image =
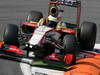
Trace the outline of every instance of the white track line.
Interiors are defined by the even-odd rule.
[[[31,68],[32,68],[29,64],[25,63],[20,63],[20,67],[22,71],[23,75],[32,75]],[[32,60],[27,59],[23,59],[21,60],[26,60],[30,62],[31,64],[32,62]]]
[[[31,72],[31,66],[28,64],[24,63],[20,63],[20,65],[23,75],[32,75]]]

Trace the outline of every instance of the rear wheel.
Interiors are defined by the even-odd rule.
[[[28,17],[27,15],[26,21],[28,22],[32,21],[37,22],[42,18],[43,18],[43,14],[41,12],[37,11],[30,11]]]
[[[42,12],[36,11],[30,11],[26,19],[26,22],[32,22],[36,23],[39,22],[40,19],[44,17],[43,16]],[[35,28],[27,25],[23,25],[22,28],[22,32],[27,33],[33,33],[33,32]]]
[[[81,31],[80,29],[79,41],[82,49],[88,50],[92,50],[94,47],[96,41],[97,27],[95,23],[89,22],[83,22],[81,26],[80,27]]]

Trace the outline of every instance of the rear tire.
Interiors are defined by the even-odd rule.
[[[35,23],[39,22],[40,19],[43,18],[43,14],[41,12],[37,11],[30,11],[26,19],[26,22],[32,22],[30,21],[35,22],[37,22]],[[30,26],[24,25],[26,26],[22,26],[22,32],[27,33],[33,33],[35,28]]]
[[[28,17],[27,15],[26,21],[28,22],[32,21],[37,22],[42,18],[43,18],[43,14],[41,12],[37,11],[30,11]]]
[[[83,22],[80,28],[81,29],[80,32],[79,39],[80,45],[83,50],[92,50],[94,47],[96,41],[97,27],[95,23],[89,22]]]

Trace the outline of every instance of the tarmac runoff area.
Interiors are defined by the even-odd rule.
[[[36,68],[36,67],[33,67],[33,68],[29,64],[26,64],[26,63],[20,63],[20,67],[23,74],[23,75],[32,75],[34,71],[34,70],[41,70],[42,68]],[[42,71],[44,72],[53,73],[49,75],[63,75],[64,72],[63,71],[51,70],[51,69],[48,70],[47,69],[43,69]],[[100,44],[95,44],[95,46],[94,49],[100,49]],[[29,61],[31,64],[32,60],[27,59],[27,61]],[[24,59],[23,59],[24,60]],[[50,70],[50,71],[49,71]],[[40,71],[39,71],[40,72]]]

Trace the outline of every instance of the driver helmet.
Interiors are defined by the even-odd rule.
[[[48,18],[48,22],[47,26],[54,28],[56,27],[58,21],[57,17],[55,17],[51,15],[49,15]]]

